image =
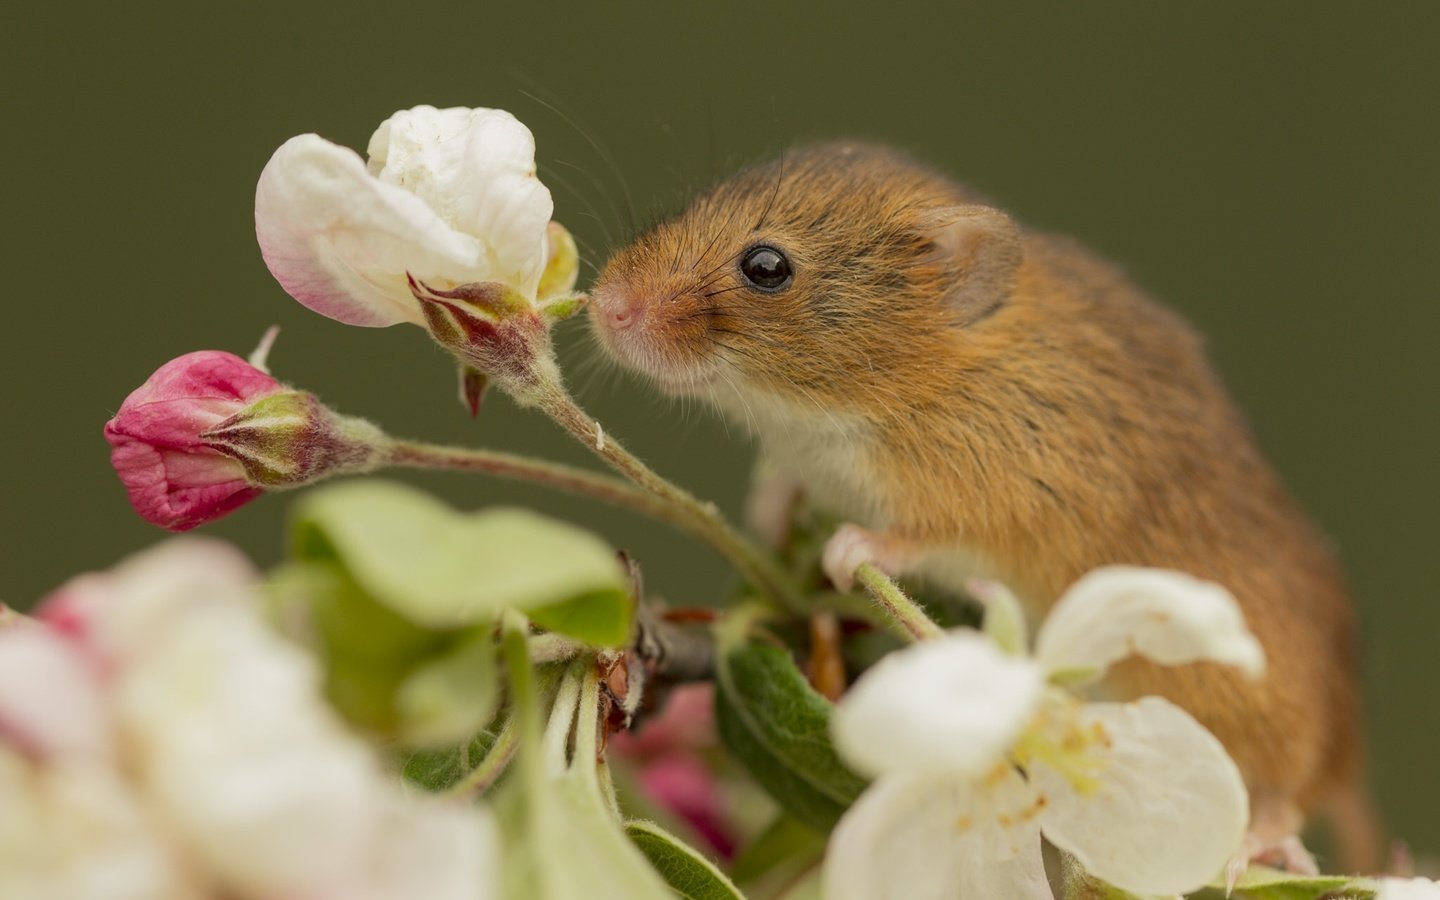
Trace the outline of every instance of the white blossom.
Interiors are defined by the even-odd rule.
[[[0,897],[210,898],[339,897],[385,900],[414,897],[467,900],[492,896],[496,882],[493,827],[483,810],[407,793],[366,744],[347,730],[322,697],[320,673],[309,656],[271,631],[260,617],[255,573],[238,553],[214,541],[174,539],[105,573],[74,579],[41,607],[41,622],[0,631],[0,796]]]
[[[989,771],[1032,719],[1046,680],[1041,668],[1029,660],[1005,655],[986,638],[972,632],[956,632],[882,659],[845,695],[844,714],[834,718],[835,743],[857,769],[871,776],[891,772],[936,772],[980,776]],[[888,736],[883,746],[870,738],[878,733]]]
[[[314,311],[349,324],[380,327],[406,321],[424,325],[424,316],[407,283],[407,274],[443,290],[470,283],[497,282],[533,301],[548,261],[547,228],[553,208],[550,193],[536,177],[533,136],[524,125],[504,110],[419,106],[395,113],[377,128],[368,145],[368,163],[354,152],[309,133],[292,138],[276,151],[258,179],[255,210],[257,239],[268,267],[289,293]],[[572,273],[562,290],[574,284]]]
[[[102,698],[90,666],[59,636],[36,624],[25,623],[0,631],[0,735],[7,745],[32,755],[57,755],[104,758],[111,750],[111,740]]]
[[[1264,672],[1264,651],[1247,628],[1238,605],[1224,587],[1173,571],[1119,565],[1093,569],[1069,588],[1050,613],[1036,639],[1036,657],[1052,672],[1103,672],[1110,665],[1135,652],[1162,664],[1177,665],[1203,659],[1234,666],[1253,678]]]
[[[1375,900],[1440,900],[1440,883],[1424,878],[1403,879],[1399,878],[1384,878],[1379,880],[1379,888]]]
[[[110,761],[67,757],[41,760],[24,756],[0,740],[0,866],[0,897],[34,900],[68,900],[103,897],[107,900],[177,900],[208,897],[201,880],[188,870],[179,848],[168,839],[138,793]]]
[[[1113,566],[1087,575],[1062,597],[1037,635],[1035,657],[1006,656],[988,636],[961,631],[899,651],[864,674],[837,707],[833,727],[838,752],[875,781],[842,819],[831,839],[824,870],[826,898],[1052,898],[1039,853],[1042,833],[1095,876],[1133,893],[1148,896],[1187,893],[1214,879],[1241,844],[1248,821],[1248,796],[1238,770],[1215,738],[1186,712],[1160,697],[1147,697],[1131,703],[1086,703],[1060,684],[1073,684],[1077,673],[1093,677],[1132,652],[1171,664],[1210,659],[1259,673],[1264,659],[1230,594],[1217,586],[1172,572]],[[986,616],[997,632],[1024,641],[1012,598],[996,585],[982,591],[991,606]]]

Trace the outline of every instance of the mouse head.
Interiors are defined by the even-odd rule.
[[[592,291],[591,322],[607,352],[672,393],[714,397],[717,387],[834,409],[855,408],[905,394],[898,382],[933,382],[936,361],[953,355],[958,335],[986,319],[1008,296],[1021,252],[1012,220],[996,210],[969,202],[957,185],[891,150],[852,143],[830,143],[804,148],[742,172],[696,199],[685,211],[647,231],[608,262]]]

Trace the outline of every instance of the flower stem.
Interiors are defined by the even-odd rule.
[[[703,502],[659,475],[612,438],[604,434],[598,423],[581,408],[557,381],[536,395],[535,403],[569,434],[644,491],[661,500],[686,529],[709,543],[726,557],[753,586],[791,610],[804,611],[799,589],[771,557],[757,548],[727,523],[713,504]]]
[[[444,446],[404,440],[392,440],[385,461],[391,465],[411,468],[474,471],[499,477],[540,483],[557,489],[587,496],[618,506],[630,509],[678,526],[688,525],[686,519],[674,507],[626,482],[579,468],[501,452]]]
[[[608,799],[601,786],[596,767],[603,761],[603,753],[600,748],[599,713],[599,685],[596,667],[592,661],[583,674],[575,728],[574,755],[571,765],[578,770],[583,784],[609,807]],[[611,809],[612,814],[618,815],[618,811]]]
[[[753,584],[791,609],[801,609],[799,592],[776,564],[726,523],[712,505],[706,505],[659,476],[608,437],[600,456],[631,478],[634,484],[579,468],[505,453],[392,439],[384,461],[390,465],[414,468],[483,472],[498,477],[529,481],[593,498],[647,515],[695,535],[725,557]],[[567,430],[594,450],[593,427],[578,406],[568,401],[576,415],[566,420],[554,416]],[[580,432],[566,424],[570,420],[584,423]],[[628,469],[614,462],[613,458],[628,460]],[[632,472],[649,473],[644,482]]]
[[[484,759],[472,770],[446,791],[449,795],[467,798],[475,798],[484,793],[506,769],[513,758],[518,744],[516,731],[511,720],[507,720]]]
[[[568,756],[570,741],[575,722],[577,706],[580,702],[582,677],[580,669],[584,664],[576,662],[563,677],[552,704],[549,718],[542,740],[542,755],[546,763],[547,777],[557,777],[565,771],[570,763]]]
[[[524,616],[512,610],[507,610],[502,617],[502,657],[506,665],[511,697],[511,723],[516,733],[519,768],[526,792],[532,796],[538,796],[544,785],[545,775],[540,749],[541,729],[534,671],[530,662],[528,645],[529,625]]]
[[[910,638],[917,641],[943,636],[943,631],[897,584],[874,565],[866,563],[858,567],[855,574],[856,581],[863,586],[889,617],[900,626]]]

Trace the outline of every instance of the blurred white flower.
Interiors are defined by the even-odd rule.
[[[1403,879],[1399,878],[1384,878],[1379,880],[1379,888],[1375,900],[1440,900],[1440,883],[1424,878]]]
[[[377,128],[368,145],[368,163],[354,152],[309,133],[290,139],[276,151],[260,176],[256,193],[256,231],[262,254],[275,277],[295,299],[315,311],[348,324],[379,327],[406,321],[425,326],[426,314],[407,281],[407,275],[440,292],[471,284],[499,284],[533,302],[550,259],[558,251],[575,252],[564,229],[546,231],[554,207],[549,192],[536,176],[533,137],[524,125],[504,110],[419,106],[396,113]],[[574,284],[575,260],[568,260],[568,281],[545,280],[548,293],[567,293]]]
[[[1087,574],[1060,599],[1037,636],[1035,657],[1007,656],[989,636],[961,631],[896,652],[864,674],[839,704],[832,724],[838,752],[875,781],[843,818],[831,838],[825,864],[825,896],[830,900],[892,898],[1051,898],[1041,858],[1041,833],[1101,880],[1139,895],[1172,895],[1192,891],[1211,881],[1240,846],[1248,821],[1248,797],[1239,772],[1217,740],[1183,710],[1156,696],[1129,703],[1085,703],[1058,684],[1101,675],[1113,663],[1134,652],[1171,665],[1206,660],[1236,665],[1255,676],[1263,670],[1263,654],[1227,591],[1179,573],[1114,566]],[[981,585],[990,629],[1015,651],[1023,651],[1024,635],[1014,600],[998,585]]]
[[[178,900],[211,896],[188,870],[178,850],[159,827],[139,794],[110,761],[64,757],[46,760],[31,759],[0,741],[0,877],[0,896],[38,900],[68,900],[103,897],[107,900]]]
[[[240,554],[217,542],[188,538],[169,541],[104,573],[74,579],[42,605],[39,623],[0,631],[0,785],[0,897],[211,897],[484,898],[496,881],[493,831],[483,810],[407,794],[360,739],[348,733],[322,698],[320,674],[308,656],[270,631],[260,617],[254,572]]]
[[[63,638],[39,624],[26,622],[0,631],[0,742],[18,752],[34,756],[105,757],[112,747],[109,724],[92,668]]]

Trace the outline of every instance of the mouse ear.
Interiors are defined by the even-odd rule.
[[[943,266],[952,273],[952,285],[946,295],[946,303],[962,313],[967,324],[989,314],[1006,300],[1013,286],[1015,273],[1023,257],[1018,229],[1010,217],[994,208],[978,205],[945,207],[929,213],[924,224],[929,254],[935,264]]]

